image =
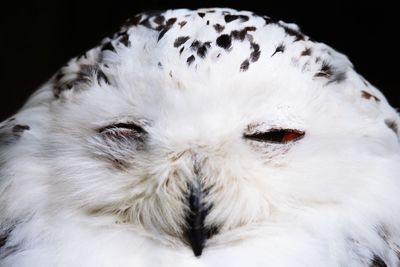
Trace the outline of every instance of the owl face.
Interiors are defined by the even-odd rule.
[[[221,9],[198,11],[181,10],[139,15],[130,20],[113,38],[105,39],[100,46],[71,61],[28,103],[26,110],[41,107],[31,121],[41,120],[39,138],[35,137],[35,125],[29,124],[33,133],[29,140],[40,148],[39,155],[45,168],[46,193],[52,200],[46,208],[66,216],[78,213],[88,220],[103,218],[105,222],[144,230],[146,234],[169,244],[191,246],[195,254],[200,255],[205,244],[229,242],[245,237],[231,234],[236,229],[249,229],[286,217],[300,216],[305,210],[353,205],[352,199],[365,197],[382,169],[392,174],[395,160],[377,160],[383,155],[397,155],[399,150],[397,127],[399,118],[380,92],[355,73],[347,58],[325,45],[309,40],[296,26],[245,12]]]

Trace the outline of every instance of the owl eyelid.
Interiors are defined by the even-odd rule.
[[[135,123],[131,122],[123,122],[119,123],[115,123],[98,129],[98,132],[104,137],[108,139],[119,140],[127,140],[132,139],[143,142],[144,141],[147,134],[147,132],[139,125]]]
[[[106,126],[99,129],[98,132],[103,132],[107,130],[122,129],[131,130],[135,131],[139,133],[146,133],[146,131],[139,125],[135,123],[131,122],[126,122],[122,123],[117,123]]]
[[[243,136],[244,138],[252,141],[263,142],[282,144],[284,144],[297,141],[303,138],[305,134],[305,132],[303,131],[291,129],[273,129],[264,132],[258,131],[251,133],[244,133]]]

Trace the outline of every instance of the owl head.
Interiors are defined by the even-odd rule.
[[[171,246],[185,246],[192,249],[195,255],[201,255],[203,247],[240,241],[250,236],[260,227],[331,213],[344,214],[351,220],[369,220],[368,227],[386,226],[400,218],[392,212],[400,210],[399,195],[400,152],[398,127],[400,118],[381,93],[356,72],[347,58],[326,45],[312,40],[301,32],[297,26],[250,12],[227,9],[200,9],[142,13],[132,18],[113,36],[105,39],[96,47],[70,61],[33,95],[19,112],[0,126],[0,226],[5,227],[13,222],[41,216],[79,221],[85,224],[136,229],[142,234]]]

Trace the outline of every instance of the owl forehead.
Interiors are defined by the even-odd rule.
[[[268,76],[268,72],[286,72],[286,68],[292,67],[314,79],[329,83],[342,82],[346,77],[347,67],[351,66],[347,59],[326,46],[313,42],[293,24],[289,24],[263,16],[259,16],[247,11],[239,11],[228,9],[206,9],[197,11],[183,10],[172,10],[164,12],[146,13],[138,15],[126,23],[117,34],[103,45],[103,50],[115,51],[120,47],[126,46],[139,51],[134,57],[139,58],[144,57],[143,61],[150,65],[155,65],[161,70],[167,71],[172,79],[175,73],[181,76],[191,74],[197,76],[205,75],[209,78],[220,77],[226,81],[230,80],[229,75],[238,75],[243,74],[251,70],[252,75],[262,72],[264,77]],[[109,53],[106,60],[111,58],[110,63],[118,61]],[[247,75],[241,75],[244,81]]]
[[[58,74],[55,80],[55,95],[59,96],[62,92],[73,89],[77,91],[89,83],[106,83],[120,87],[119,80],[125,80],[129,83],[143,83],[152,78],[160,80],[169,79],[178,88],[193,87],[198,80],[215,80],[225,83],[236,82],[248,83],[261,78],[266,82],[270,79],[280,79],[279,75],[288,75],[292,70],[306,78],[327,84],[340,83],[346,79],[346,72],[351,65],[346,58],[323,44],[313,42],[299,30],[297,26],[263,16],[259,16],[247,11],[237,11],[230,9],[201,9],[196,11],[184,10],[171,10],[163,12],[150,12],[140,14],[131,19],[113,36],[102,41],[101,45],[70,61]]]

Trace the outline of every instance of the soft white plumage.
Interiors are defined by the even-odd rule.
[[[72,60],[30,98],[27,104],[14,116],[0,125],[0,266],[175,266],[231,266],[399,266],[400,224],[400,149],[398,127],[400,118],[381,93],[356,73],[346,57],[323,44],[312,41],[298,30],[297,26],[246,12],[229,9],[206,9],[197,11],[174,10],[158,13],[143,13],[128,21],[121,31],[84,55]],[[202,229],[193,229],[193,218],[201,219]],[[190,237],[192,233],[202,234],[205,240]]]

